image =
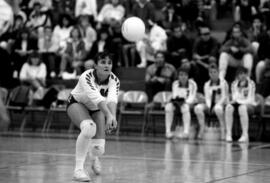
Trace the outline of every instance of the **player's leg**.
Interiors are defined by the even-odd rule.
[[[74,179],[78,181],[89,181],[90,179],[86,172],[84,170],[84,164],[87,154],[90,139],[94,137],[96,133],[96,124],[95,124],[90,116],[88,111],[84,105],[79,103],[73,103],[68,107],[67,111],[68,115],[72,121],[76,126],[80,128],[81,131],[77,139],[76,143],[75,168],[74,175]]]
[[[242,130],[242,134],[239,140],[237,141],[242,142],[247,142],[249,139],[248,131],[249,125],[248,108],[248,106],[246,105],[241,105],[238,107],[238,111],[240,119],[241,126]]]
[[[184,131],[183,132],[183,138],[188,138],[189,136],[191,122],[190,107],[188,104],[183,104],[181,107],[182,118]]]
[[[229,66],[229,61],[231,58],[231,57],[228,53],[224,52],[223,51],[220,55],[219,60],[219,66],[220,74],[220,78],[225,78],[227,70],[228,64]]]
[[[228,104],[225,109],[225,114],[226,130],[226,138],[225,140],[229,142],[233,141],[232,140],[232,131],[233,119],[234,107],[230,104]]]
[[[218,119],[220,127],[221,136],[221,140],[224,140],[225,138],[225,126],[224,111],[224,107],[221,105],[215,105],[214,107],[214,111]]]
[[[199,130],[197,138],[200,139],[202,139],[204,133],[205,127],[205,115],[206,105],[204,104],[199,104],[194,107],[194,111],[198,121],[199,125]]]
[[[166,138],[172,138],[173,136],[173,134],[171,130],[172,122],[173,124],[174,112],[175,108],[172,103],[168,103],[167,105],[166,103],[165,110],[165,132]]]
[[[97,126],[97,130],[96,134],[91,141],[89,151],[90,158],[92,163],[92,169],[94,172],[97,175],[101,173],[101,168],[102,170],[101,164],[99,158],[101,156],[105,153],[105,133],[106,129],[105,122],[105,118],[104,114],[100,111],[99,111],[92,113],[92,117],[95,122]]]

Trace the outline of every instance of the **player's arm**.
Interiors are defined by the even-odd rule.
[[[227,89],[228,87],[226,81],[223,81],[221,85],[221,97],[219,101],[218,100],[217,105],[221,105],[224,104],[227,96],[226,93],[227,95]]]
[[[234,81],[231,86],[231,89],[232,101],[230,102],[235,103],[237,101],[238,95],[237,87],[237,83],[238,82]]]
[[[248,87],[248,94],[246,99],[240,101],[239,103],[244,104],[253,104],[255,100],[254,101],[255,97],[255,89],[256,91],[255,83],[252,81],[250,81],[250,83]]]
[[[110,81],[109,83],[108,94],[107,101],[107,105],[110,111],[115,117],[116,119],[116,113],[118,98],[119,91],[120,87],[120,83],[119,79],[114,76],[113,77]]]
[[[197,85],[193,80],[189,86],[190,87],[189,90],[190,91],[188,96],[186,100],[186,103],[191,104],[193,103],[196,97],[197,91]]]

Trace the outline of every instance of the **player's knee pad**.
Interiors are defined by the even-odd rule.
[[[196,115],[201,116],[204,114],[204,109],[202,104],[199,104],[194,107],[194,111]]]
[[[188,104],[184,104],[181,106],[181,110],[182,114],[189,113],[190,113],[190,109]]]
[[[96,156],[100,156],[104,154],[105,152],[105,139],[92,139],[92,155]]]
[[[96,132],[96,124],[91,120],[83,120],[80,125],[81,133],[85,138],[90,139],[95,136]]]
[[[247,114],[247,106],[245,105],[241,105],[238,107],[238,111],[240,116],[243,115]]]
[[[169,103],[165,105],[165,111],[169,113],[173,113],[175,108],[174,107],[172,103]]]
[[[214,111],[216,115],[222,115],[223,113],[223,107],[220,105],[215,105],[214,107]]]
[[[226,113],[233,113],[234,111],[234,107],[230,104],[229,103],[226,107],[226,111],[225,109]]]

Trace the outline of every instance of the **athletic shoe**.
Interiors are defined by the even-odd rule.
[[[226,135],[225,141],[226,140],[228,142],[232,142],[233,141],[231,135]]]
[[[169,139],[173,138],[174,134],[171,132],[167,132],[166,134],[166,138]]]
[[[93,160],[92,161],[92,168],[93,172],[97,175],[100,175],[101,173],[102,168],[101,163],[98,157],[97,157]]]
[[[249,140],[248,136],[244,136],[242,135],[240,139],[237,141],[241,143],[245,143],[249,141]]]
[[[91,180],[89,176],[89,175],[86,174],[84,170],[80,169],[78,170],[76,170],[74,171],[73,180],[81,182],[89,182]]]

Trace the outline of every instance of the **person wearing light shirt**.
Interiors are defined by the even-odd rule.
[[[191,119],[190,109],[191,107],[194,103],[196,99],[197,88],[197,84],[191,79],[190,80],[188,76],[188,72],[186,69],[180,68],[178,75],[178,80],[174,81],[172,85],[172,99],[165,107],[165,122],[166,134],[166,138],[173,138],[174,134],[171,130],[172,125],[174,117],[174,112],[175,114],[176,110],[181,110],[178,112],[182,113],[182,118],[184,131],[183,132],[176,135],[176,137],[181,138],[188,138],[189,136],[190,127]]]
[[[240,67],[237,72],[237,79],[231,84],[232,99],[228,105],[226,106],[225,111],[226,131],[227,129],[226,137],[226,141],[231,143],[232,139],[232,138],[231,134],[233,122],[233,114],[235,109],[239,115],[242,129],[242,134],[239,140],[237,141],[242,142],[248,142],[249,138],[248,132],[249,124],[249,113],[253,113],[254,112],[254,108],[256,104],[255,101],[255,93],[256,87],[254,81],[249,78],[248,75],[248,69],[244,68],[245,67]]]
[[[195,106],[194,110],[198,120],[200,128],[199,131],[198,135],[198,139],[200,139],[203,137],[205,126],[205,113],[207,113],[210,115],[214,113],[217,117],[220,125],[221,135],[221,139],[225,139],[225,128],[224,111],[224,107],[227,102],[228,94],[228,86],[227,82],[223,79],[219,79],[219,71],[217,66],[216,65],[212,65],[208,68],[209,72],[210,80],[205,83],[204,85],[204,89],[205,103],[202,103]]]
[[[83,14],[91,15],[95,17],[96,19],[97,15],[97,1],[95,0],[76,0],[75,9],[75,17],[77,17]]]

